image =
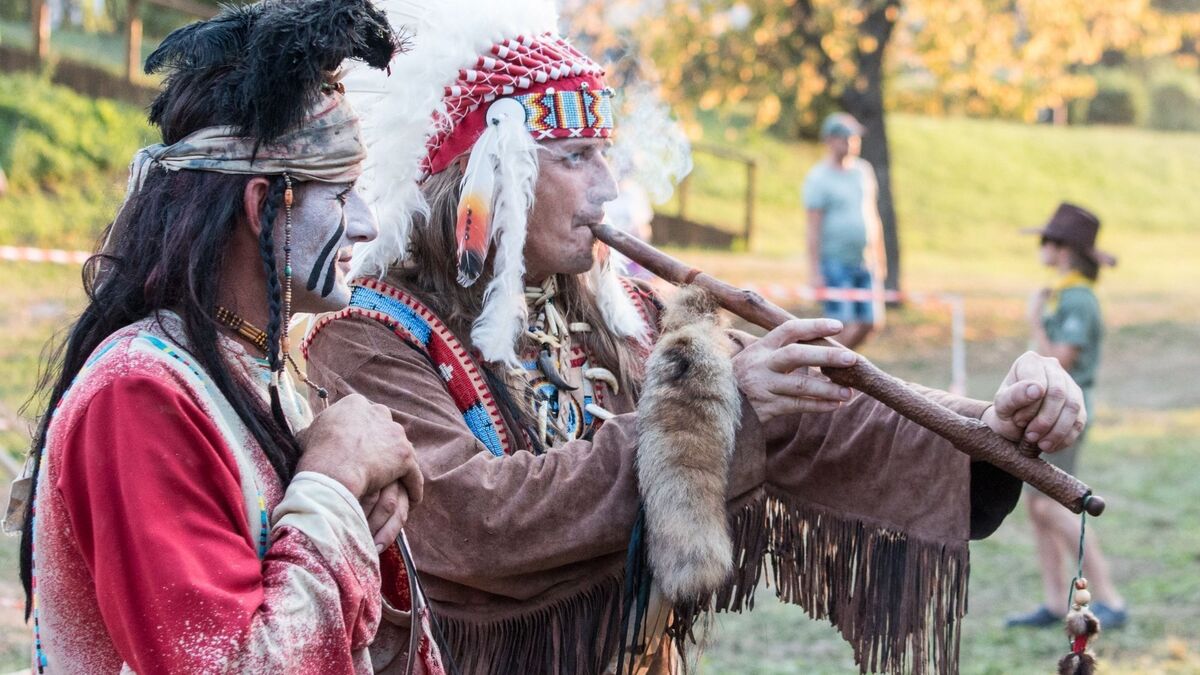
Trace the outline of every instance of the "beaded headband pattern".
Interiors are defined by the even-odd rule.
[[[394,59],[390,79],[368,71],[351,75],[344,81],[364,119],[364,135],[371,150],[363,180],[380,220],[380,237],[355,252],[352,276],[383,278],[392,265],[408,261],[411,229],[430,225],[429,205],[422,188],[427,179],[464,160],[454,231],[457,282],[462,286],[485,285],[482,308],[472,324],[470,342],[485,362],[521,366],[514,347],[527,329],[528,312],[524,295],[524,247],[539,169],[538,142],[569,138],[604,139],[613,136],[613,93],[605,82],[603,69],[556,32],[557,12],[554,0],[508,0],[483,4],[475,0],[378,0],[394,25],[404,26],[414,35],[412,50],[402,59]],[[621,338],[644,335],[646,327],[624,292],[614,292],[621,284],[609,265],[592,282],[608,326]]]
[[[454,82],[444,88],[444,111],[435,114],[436,132],[427,142],[427,154],[422,164],[423,176],[439,173],[464,152],[469,151],[484,130],[487,106],[499,98],[508,97],[518,101],[527,110],[526,127],[536,140],[579,137],[610,138],[613,128],[612,91],[604,82],[604,69],[560,37],[550,32],[536,37],[522,36],[493,44],[488,55],[478,57],[471,68],[460,69]]]

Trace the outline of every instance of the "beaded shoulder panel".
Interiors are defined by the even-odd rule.
[[[375,279],[363,279],[353,283],[350,307],[319,319],[302,343],[302,352],[307,359],[309,346],[322,329],[334,321],[353,316],[361,316],[381,323],[410,345],[427,356],[434,365],[473,435],[495,456],[510,455],[515,449],[506,424],[491,392],[477,366],[462,343],[430,309],[414,297],[400,289]]]

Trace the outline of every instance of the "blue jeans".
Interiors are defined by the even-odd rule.
[[[821,267],[827,289],[854,289],[871,291],[872,287],[872,275],[863,263],[849,264],[834,260],[822,260]],[[840,320],[843,324],[854,323],[874,323],[873,303],[869,301],[861,301],[825,300],[823,304],[825,317]]]

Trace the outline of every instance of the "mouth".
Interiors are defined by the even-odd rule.
[[[352,249],[348,248],[342,251],[337,258],[337,266],[344,272],[348,272],[352,261]]]
[[[594,217],[584,218],[576,221],[575,227],[586,230],[590,234],[592,234],[595,228],[604,222],[604,216],[602,215],[598,217]]]

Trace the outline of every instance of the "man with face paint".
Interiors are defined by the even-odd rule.
[[[365,223],[372,223],[374,218],[355,189],[355,184],[351,182],[343,185],[329,186],[336,191],[332,196],[327,194],[299,202],[296,210],[298,223],[311,222],[316,224],[309,237],[298,237],[294,252],[295,268],[301,278],[306,279],[305,291],[322,299],[318,311],[347,306],[349,299],[349,289],[347,282],[354,243],[369,240],[357,231]],[[330,230],[332,223],[337,225]]]
[[[166,73],[165,85],[150,109],[150,120],[162,131],[163,143],[143,149],[134,159],[126,201],[87,268],[89,303],[50,369],[49,400],[29,460],[22,545],[21,570],[32,615],[34,672],[216,672],[369,673],[369,643],[380,617],[378,552],[395,539],[421,489],[421,477],[402,429],[382,407],[353,396],[327,407],[314,419],[289,378],[287,328],[292,312],[321,312],[346,306],[351,245],[374,239],[377,225],[354,188],[365,156],[357,122],[334,73],[347,58],[384,68],[399,44],[385,17],[366,0],[265,1],[235,8],[171,33],[148,59],[146,71]]]
[[[393,61],[390,79],[367,74],[347,86],[363,93],[364,128],[374,159],[366,171],[381,221],[381,237],[357,250],[351,307],[318,320],[305,342],[311,377],[335,399],[360,394],[387,406],[411,438],[426,477],[424,502],[407,526],[417,569],[449,655],[462,673],[598,673],[632,665],[638,672],[672,672],[695,621],[709,611],[749,608],[763,570],[772,568],[780,596],[836,623],[866,669],[955,671],[958,622],[965,611],[968,539],[991,533],[1018,500],[1019,482],[988,465],[974,465],[944,441],[872,400],[829,383],[815,367],[852,365],[854,352],[796,343],[838,333],[837,321],[797,319],[760,338],[716,329],[710,299],[682,292],[665,312],[650,289],[615,276],[590,232],[618,190],[605,156],[614,130],[611,96],[602,69],[557,34],[555,7],[546,1],[479,2],[384,0],[391,20],[421,36],[412,53]],[[928,390],[928,395],[1014,439],[1026,432],[1050,452],[1070,444],[1082,419],[1079,391],[1053,361],[1028,354],[1017,361],[991,404]],[[405,664],[409,580],[403,566],[386,552],[381,562],[386,617],[371,651],[376,668],[395,671]]]

